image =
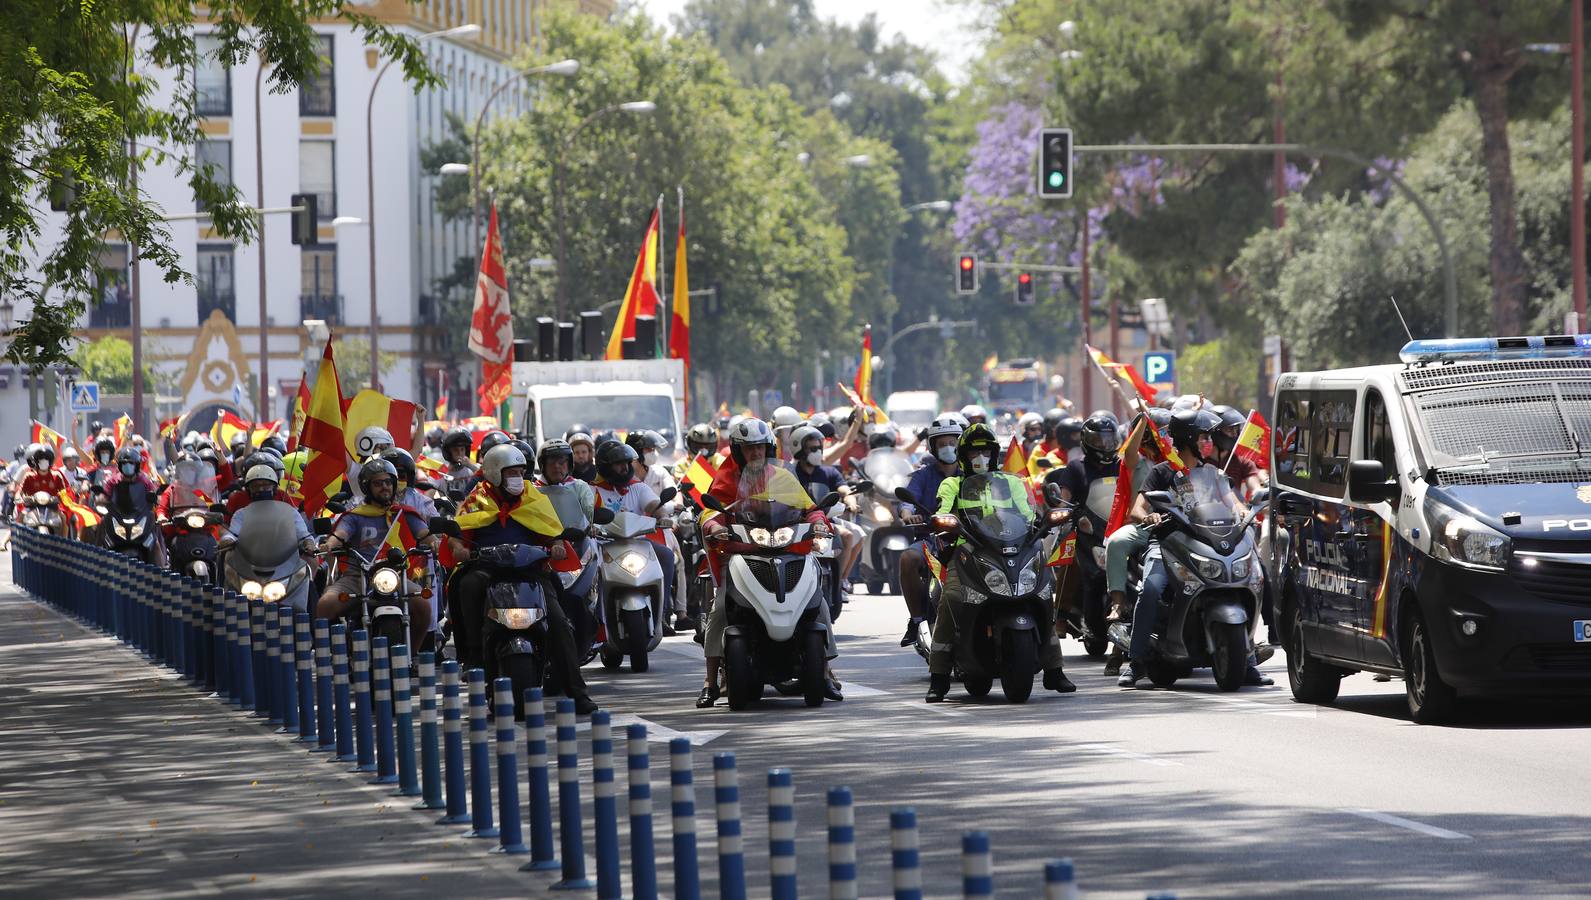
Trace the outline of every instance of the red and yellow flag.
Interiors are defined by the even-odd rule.
[[[115,445],[119,448],[123,446],[131,436],[132,430],[132,420],[129,414],[124,414],[117,418],[113,424]]]
[[[1108,537],[1125,524],[1136,494],[1133,479],[1140,453],[1139,449],[1146,431],[1151,427],[1147,416],[1141,416],[1118,452],[1119,460],[1118,478],[1110,512],[1105,529],[1105,536]]]
[[[100,523],[101,519],[94,509],[78,502],[68,489],[59,492],[59,497],[62,508],[75,520],[79,531],[96,526]]]
[[[687,260],[687,246],[683,206],[681,201],[678,234],[675,253],[675,263],[672,296],[672,314],[669,331],[669,358],[682,360],[684,369],[685,407],[688,416],[690,373],[690,303]]]
[[[1098,348],[1085,344],[1085,348],[1094,364],[1108,380],[1116,383],[1119,390],[1119,378],[1125,377],[1144,404],[1152,403],[1159,391],[1146,383],[1130,364],[1119,363],[1109,358]],[[1130,406],[1132,398],[1123,396]]]
[[[265,439],[278,433],[283,424],[282,420],[271,420],[273,421],[253,427],[250,439],[251,446],[259,448]]]
[[[396,400],[376,391],[365,389],[356,394],[346,409],[343,431],[345,448],[352,459],[358,459],[358,451],[355,442],[359,433],[364,429],[373,426],[383,428],[392,435],[395,447],[412,451],[419,411],[417,404],[408,401]]]
[[[710,460],[704,457],[694,456],[681,482],[682,487],[699,507],[702,505],[702,492],[711,486],[717,476],[718,468],[713,465]]]
[[[35,420],[31,424],[30,442],[34,443],[43,444],[51,447],[55,453],[55,462],[53,468],[60,468],[62,464],[61,454],[65,443],[65,436]]]
[[[251,434],[251,424],[229,411],[223,410],[212,427],[212,438],[218,447],[225,449],[230,447],[234,436],[241,433],[247,436]]]
[[[464,500],[455,519],[462,530],[468,531],[496,524],[501,525],[512,519],[537,534],[550,537],[560,535],[564,528],[550,499],[541,491],[527,487],[510,507],[500,508],[493,492],[487,483],[481,482]]]
[[[1233,451],[1234,455],[1250,461],[1259,468],[1268,469],[1270,464],[1272,428],[1257,410],[1251,410]]]
[[[1005,456],[1001,468],[1005,472],[1025,477],[1028,473],[1026,456],[1022,448],[1022,442],[1018,436],[1013,435],[1007,446]]]
[[[400,507],[395,513],[389,530],[384,540],[384,550],[394,550],[405,556],[409,577],[414,580],[422,579],[427,574],[427,565],[424,557],[408,557],[407,553],[419,546],[419,542],[409,522],[409,516],[405,514],[406,510]]]
[[[656,316],[658,304],[655,282],[655,276],[659,251],[659,211],[654,208],[643,238],[643,243],[629,281],[614,327],[610,335],[605,354],[607,360],[623,359],[623,340],[635,337],[636,317],[640,315]]]
[[[300,384],[295,395],[286,443],[287,452],[294,452],[299,446],[309,406],[310,399],[307,381],[307,375],[301,377]]]
[[[477,392],[483,414],[495,415],[497,408],[506,401],[512,390],[513,322],[496,211],[494,205],[490,213],[486,240],[482,253],[469,335],[468,346],[482,361],[482,376]]]
[[[321,510],[346,469],[347,451],[343,438],[344,422],[339,381],[335,364],[332,342],[328,339],[313,391],[301,438],[301,446],[308,451],[300,486],[303,510],[312,515]]]
[[[169,439],[176,440],[178,436],[178,429],[182,416],[176,416],[160,421],[158,427],[158,433],[160,437]]]
[[[864,328],[860,358],[854,379],[853,386],[857,400],[861,406],[871,409],[876,408],[871,392],[871,378],[873,363],[871,324],[866,324]]]
[[[439,396],[436,404],[435,415],[436,419],[440,423],[446,422],[448,418],[449,408],[448,394],[444,393]]]

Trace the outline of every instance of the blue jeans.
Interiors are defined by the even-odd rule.
[[[1168,575],[1161,557],[1158,543],[1152,543],[1144,561],[1143,582],[1134,610],[1129,657],[1135,665],[1147,660],[1151,636],[1158,624],[1160,600],[1168,584]]]

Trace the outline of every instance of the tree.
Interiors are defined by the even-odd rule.
[[[196,164],[191,151],[202,136],[194,69],[199,60],[193,36],[194,5],[174,0],[102,0],[64,5],[46,0],[12,0],[0,22],[0,142],[6,162],[0,166],[0,290],[32,310],[12,331],[6,359],[33,369],[66,361],[72,332],[101,274],[96,261],[104,233],[114,230],[163,271],[167,282],[190,281],[160,210],[139,183],[139,172],[149,166],[169,166],[191,185],[196,199],[206,203],[216,235],[247,242],[257,234],[257,223],[237,188],[218,182],[210,166]],[[346,0],[209,0],[203,7],[218,42],[217,58],[232,66],[256,51],[272,62],[271,91],[284,93],[309,80],[319,68],[319,44],[310,23],[338,18],[350,22],[367,43],[397,60],[417,87],[439,83],[415,41],[385,28]],[[50,198],[66,202],[65,225],[55,247],[40,246]]]
[[[339,382],[345,397],[351,397],[360,390],[370,386],[370,349],[368,338],[362,335],[342,333],[334,337],[333,343]],[[394,352],[380,351],[377,361],[383,377],[397,364],[398,356]]]
[[[82,372],[78,380],[97,382],[103,394],[126,394],[132,391],[132,346],[127,340],[114,336],[106,336],[78,347],[70,361]],[[149,381],[152,376],[146,364],[144,377]]]

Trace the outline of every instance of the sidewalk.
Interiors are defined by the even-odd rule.
[[[118,642],[89,630],[22,594],[11,582],[10,553],[0,554],[0,897],[177,897],[247,892],[265,896],[422,896],[516,897],[544,895],[550,879],[516,871],[527,858],[487,854],[497,842],[465,839],[467,827],[431,825],[437,814],[411,811],[414,800],[374,786],[268,728],[261,721],[195,691]]]

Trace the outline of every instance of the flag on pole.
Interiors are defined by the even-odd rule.
[[[1257,410],[1251,410],[1233,452],[1236,456],[1248,460],[1261,469],[1269,469],[1270,464],[1272,428]]]
[[[410,578],[416,580],[424,579],[427,571],[427,564],[424,557],[408,557],[408,552],[417,548],[419,544],[413,529],[409,524],[406,507],[394,507],[395,511],[392,522],[384,541],[384,551],[396,551],[405,557],[405,562]]]
[[[681,485],[691,497],[698,507],[702,506],[701,493],[709,487],[717,476],[718,469],[705,457],[695,456],[681,481]]]
[[[287,453],[295,452],[300,443],[310,403],[310,398],[306,375],[302,376],[293,402],[292,417],[289,426],[289,433],[286,444]]]
[[[876,409],[871,392],[871,379],[873,363],[871,325],[867,324],[864,328],[860,358],[853,382],[855,402],[859,403],[859,408]]]
[[[1026,457],[1022,447],[1022,442],[1018,436],[1013,435],[1008,444],[1001,470],[1007,473],[1023,476],[1028,475]]]
[[[158,433],[160,437],[173,440],[177,440],[177,434],[181,416],[176,416],[160,421],[158,427]]]
[[[65,440],[64,436],[36,420],[32,421],[30,438],[31,442],[49,446],[55,451],[55,462],[53,468],[60,468],[62,464],[61,455]]]
[[[393,399],[379,392],[366,389],[360,391],[348,405],[343,426],[344,445],[351,459],[358,460],[360,455],[355,444],[358,434],[366,428],[373,426],[383,428],[392,435],[395,447],[412,451],[419,408],[414,402]]]
[[[655,207],[643,237],[643,242],[606,348],[605,360],[619,360],[623,358],[623,339],[635,337],[635,322],[638,315],[656,316],[658,301],[655,280],[656,265],[659,253],[659,211]]]
[[[115,443],[118,448],[122,447],[131,436],[132,428],[132,420],[129,414],[124,414],[114,421],[114,439]]]
[[[346,469],[347,452],[343,439],[344,420],[339,381],[335,365],[332,341],[328,338],[308,409],[300,444],[308,452],[301,479],[302,509],[312,516],[321,510]]]
[[[1120,391],[1120,378],[1125,377],[1131,384],[1138,397],[1145,404],[1152,403],[1159,391],[1146,383],[1131,365],[1119,363],[1111,359],[1100,350],[1090,345],[1085,344],[1085,348],[1093,363],[1106,378],[1116,389]],[[1123,398],[1132,407],[1132,398],[1123,393]]]
[[[482,414],[495,415],[498,407],[506,401],[512,390],[513,326],[501,239],[494,205],[490,211],[487,236],[482,255],[468,341],[469,349],[482,359],[482,378],[477,392]]]
[[[1125,524],[1136,494],[1133,477],[1139,458],[1141,444],[1147,429],[1151,427],[1147,416],[1141,416],[1118,452],[1119,470],[1110,512],[1105,529],[1105,536],[1108,537]]]
[[[675,255],[672,297],[672,314],[669,331],[669,357],[683,361],[686,416],[688,416],[690,373],[690,301],[688,281],[686,234],[683,207],[683,193],[681,188],[678,233]]]
[[[436,406],[435,413],[436,420],[440,423],[445,423],[448,419],[449,407],[448,397],[445,392],[439,396]]]

